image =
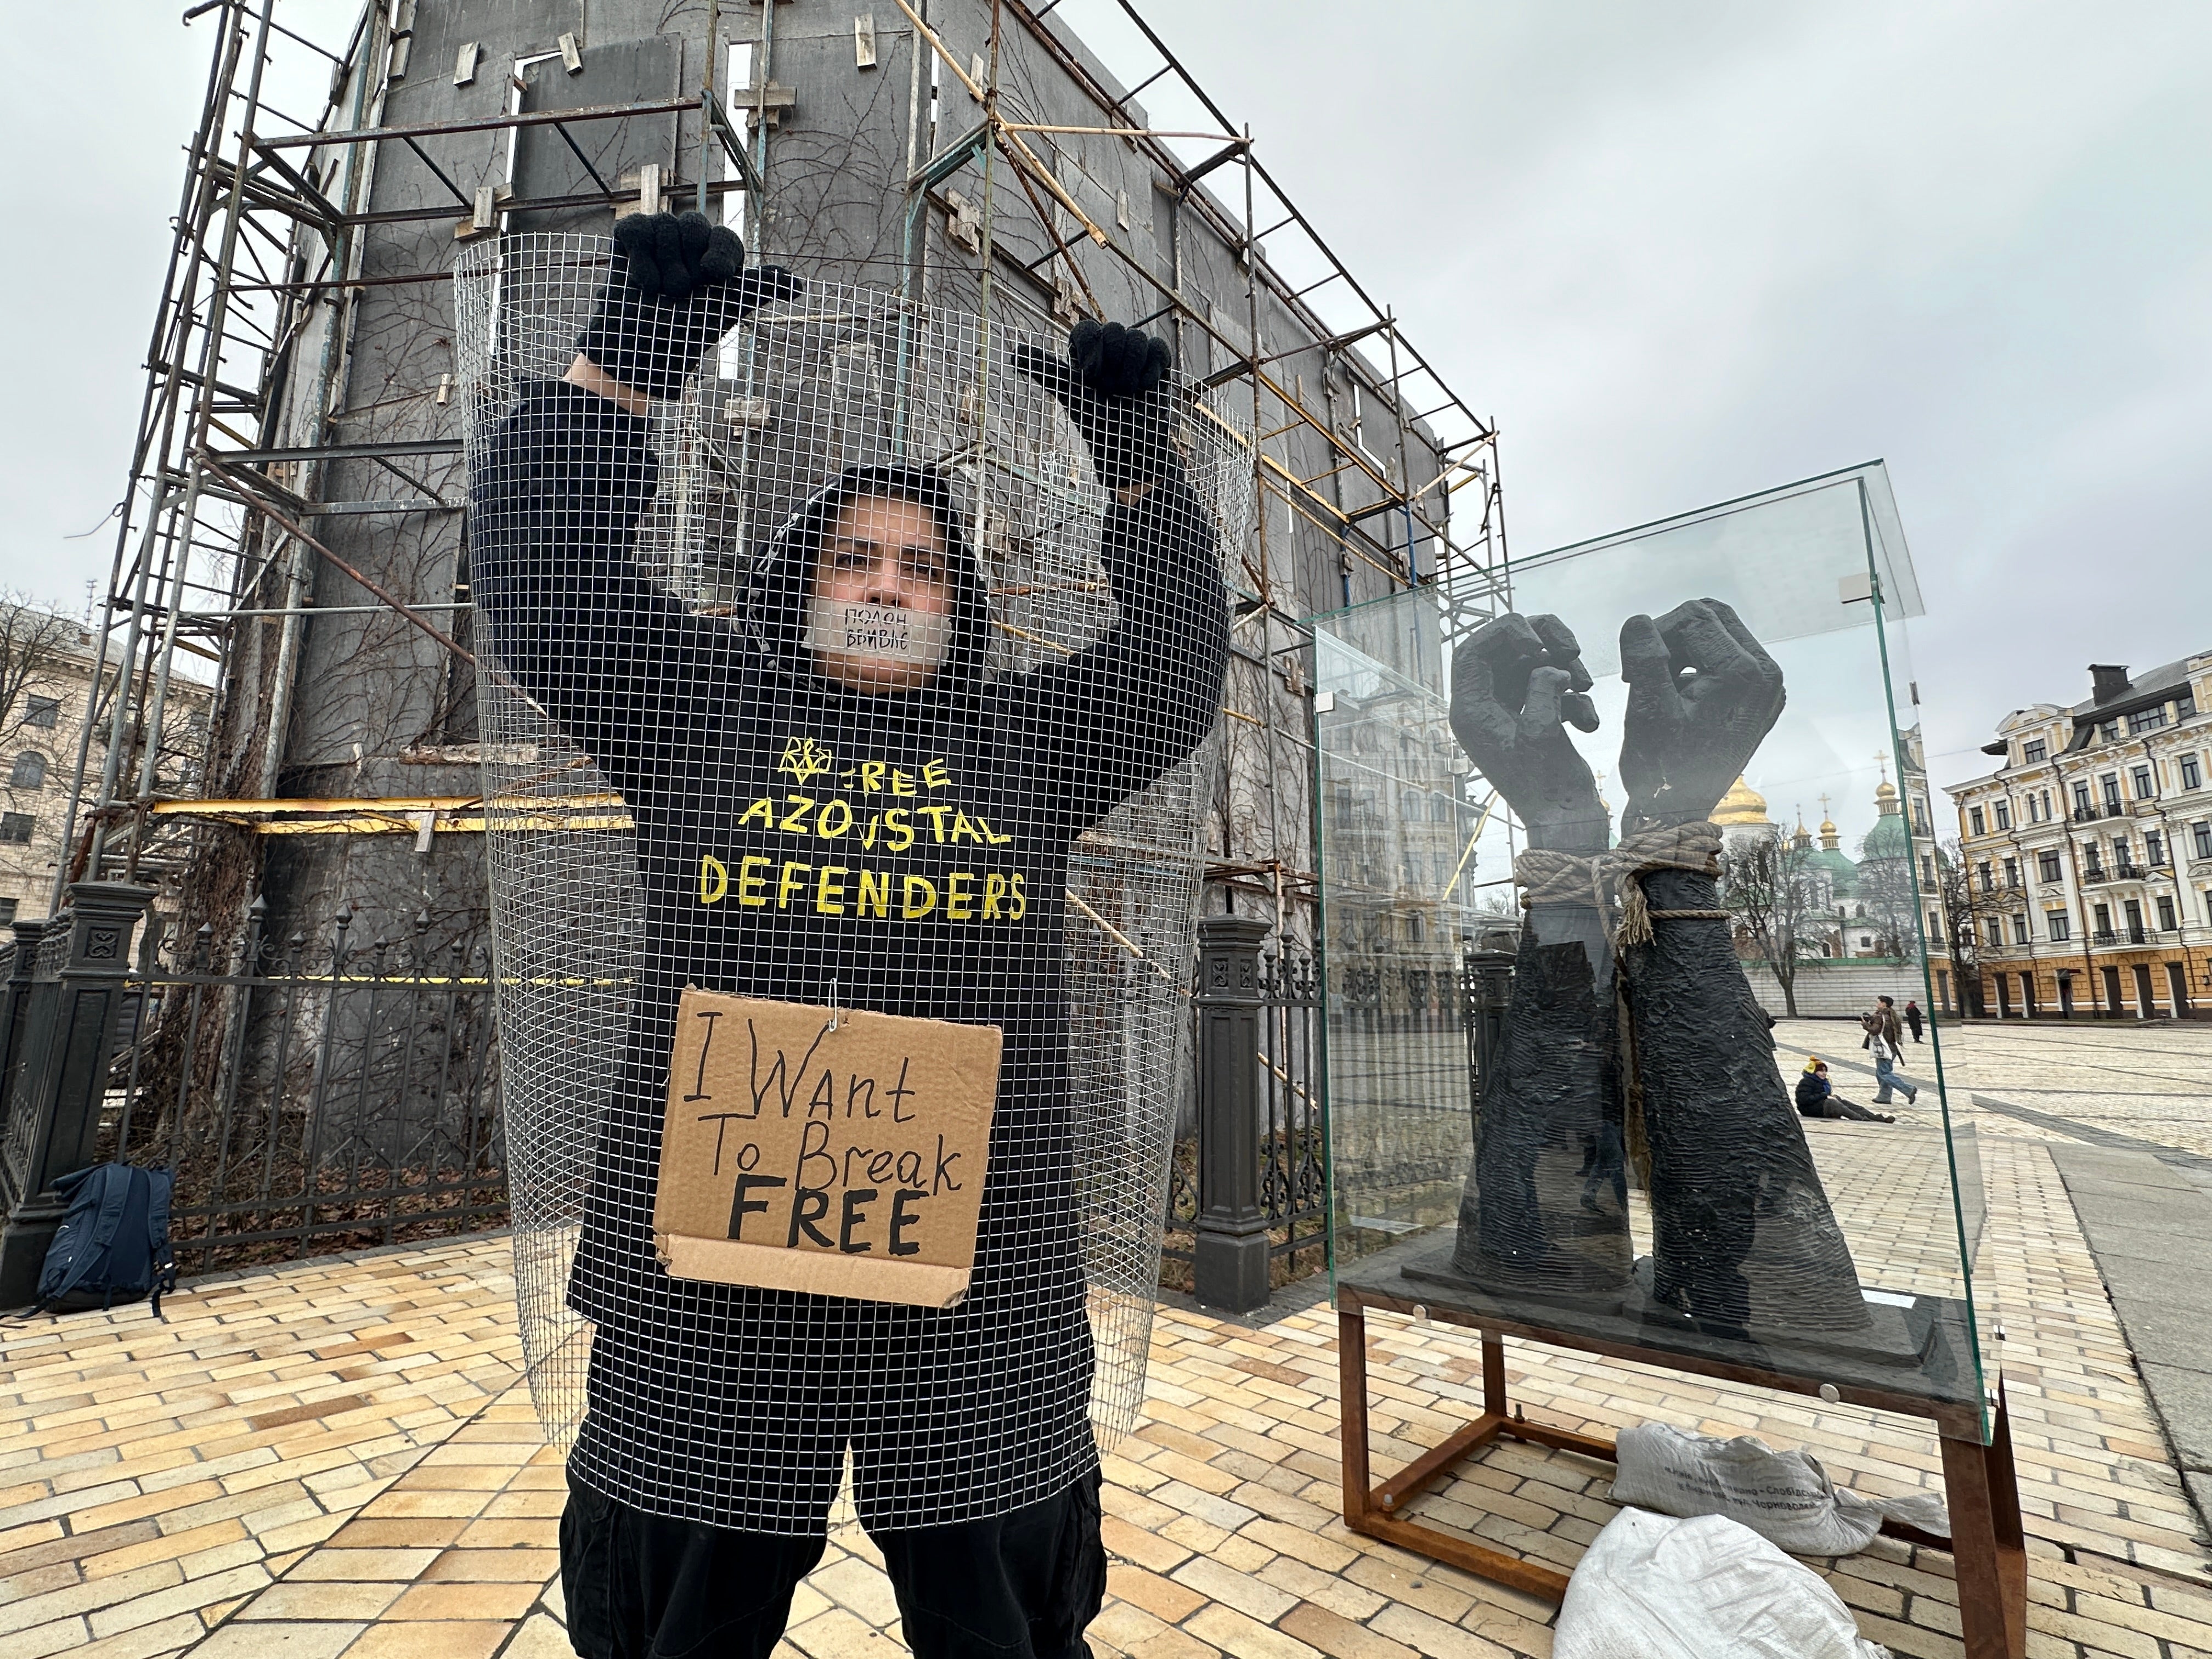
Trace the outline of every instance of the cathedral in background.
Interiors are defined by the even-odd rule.
[[[1894,958],[1919,948],[1909,862],[1915,852],[1897,788],[1885,778],[1875,791],[1876,823],[1861,842],[1856,861],[1842,850],[1838,826],[1826,813],[1832,800],[1824,795],[1817,847],[1799,811],[1794,829],[1786,830],[1769,817],[1767,799],[1741,776],[1711,816],[1723,835],[1723,857],[1744,855],[1763,842],[1773,842],[1779,852],[1780,875],[1798,890],[1796,934],[1805,954],[1832,958]],[[1761,955],[1759,945],[1739,927],[1738,949],[1749,958]]]

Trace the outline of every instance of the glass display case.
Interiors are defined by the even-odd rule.
[[[1465,1322],[1758,1380],[1939,1418],[1946,1437],[1988,1442],[1994,1382],[1973,1298],[1984,1205],[1972,1125],[1943,1089],[1940,1026],[1911,1019],[1954,1005],[1916,686],[1904,633],[1920,596],[1885,474],[1876,463],[1515,562],[1495,595],[1417,589],[1316,619],[1317,769],[1334,1266],[1340,1296],[1457,1310]]]

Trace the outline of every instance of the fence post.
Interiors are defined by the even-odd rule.
[[[131,936],[154,896],[152,889],[131,884],[83,881],[70,884],[68,912],[55,921],[68,927],[67,945],[44,1017],[29,1024],[4,1146],[12,1192],[4,1226],[0,1226],[0,1309],[33,1303],[44,1255],[66,1207],[52,1186],[57,1177],[88,1165],[94,1154],[130,962]]]
[[[6,1149],[9,1143],[8,1130],[21,1073],[32,999],[31,988],[38,962],[40,939],[49,925],[46,918],[16,922],[12,926],[15,937],[4,992],[4,1006],[0,1006],[0,1218],[3,1218],[16,1197]]]
[[[1242,1313],[1266,1304],[1270,1294],[1270,1234],[1261,1200],[1261,1121],[1258,1071],[1263,1000],[1260,953],[1271,924],[1258,919],[1213,914],[1199,920],[1200,988],[1196,996],[1200,1202],[1193,1260],[1194,1295],[1202,1305]]]
[[[1505,1016],[1510,996],[1515,954],[1510,950],[1474,947],[1464,951],[1462,969],[1470,1075],[1469,1102],[1478,1111],[1486,1080],[1492,1073],[1502,1045]]]

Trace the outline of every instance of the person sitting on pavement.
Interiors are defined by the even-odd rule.
[[[1826,1064],[1810,1055],[1796,1086],[1796,1103],[1802,1117],[1866,1121],[1895,1122],[1893,1115],[1874,1112],[1834,1094]]]

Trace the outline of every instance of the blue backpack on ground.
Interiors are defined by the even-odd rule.
[[[174,1259],[168,1236],[173,1176],[170,1170],[144,1169],[118,1162],[96,1166],[58,1177],[54,1188],[68,1200],[68,1208],[45,1257],[38,1289],[40,1309],[107,1307],[147,1296],[158,1319],[161,1295],[176,1285]]]

